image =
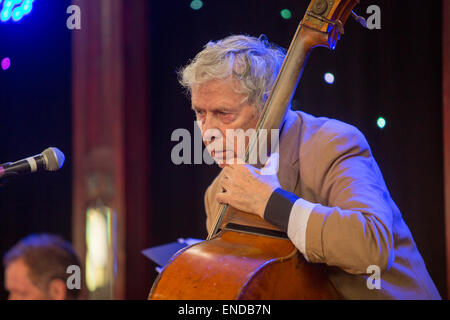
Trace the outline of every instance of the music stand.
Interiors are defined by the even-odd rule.
[[[184,248],[191,245],[201,242],[202,240],[190,238],[179,238],[176,242],[172,242],[167,244],[157,246],[145,249],[146,250],[141,251],[142,254],[157,264],[158,266],[155,268],[158,273],[160,273],[162,269],[169,261],[175,253]]]

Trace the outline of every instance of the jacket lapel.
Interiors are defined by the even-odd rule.
[[[297,185],[299,181],[299,148],[301,132],[301,127],[302,121],[298,114],[291,110],[289,110],[281,132],[279,149],[280,159],[278,177],[280,184],[284,190],[295,193]]]

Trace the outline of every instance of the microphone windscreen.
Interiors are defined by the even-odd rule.
[[[65,156],[64,155],[58,148],[52,147],[47,149],[42,152],[43,156],[46,158],[47,162],[47,168],[45,168],[49,171],[56,171],[60,169],[63,165],[65,160]]]

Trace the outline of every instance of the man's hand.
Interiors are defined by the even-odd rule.
[[[274,190],[281,187],[277,177],[279,162],[279,153],[273,153],[268,160],[264,168],[259,169],[247,164],[238,164],[228,165],[223,169],[223,173],[220,182],[223,192],[216,195],[216,199],[219,203],[228,204],[237,209],[242,211],[256,214],[264,219],[264,213],[266,205],[271,195]]]

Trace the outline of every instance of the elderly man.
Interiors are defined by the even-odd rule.
[[[283,50],[271,45],[264,39],[238,35],[215,42],[210,42],[180,73],[180,83],[188,89],[205,145],[215,144],[224,147],[212,149],[211,155],[223,169],[206,191],[205,202],[207,217],[207,229],[211,230],[221,202],[241,210],[256,214],[286,232],[292,242],[309,262],[326,264],[329,278],[339,293],[346,299],[441,299],[399,210],[391,198],[379,168],[362,133],[354,127],[336,120],[315,117],[306,113],[289,110],[283,124],[280,136],[279,154],[274,154],[269,160],[279,174],[264,175],[249,164],[230,163],[227,159],[240,157],[235,146],[231,148],[227,142],[227,129],[238,129],[247,130],[255,127],[260,113],[282,64],[285,54]],[[375,288],[366,284],[371,268],[378,268],[381,272],[381,285]],[[211,136],[211,129],[221,134]]]
[[[9,294],[9,300],[70,300],[79,299],[81,295],[81,288],[68,288],[67,281],[71,274],[66,272],[69,266],[80,266],[79,260],[70,244],[59,237],[53,235],[43,234],[31,235],[25,238],[20,241],[6,253],[3,260],[5,269],[5,287]]]

